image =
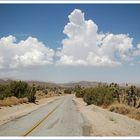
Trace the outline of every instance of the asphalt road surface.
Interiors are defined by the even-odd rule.
[[[68,96],[63,96],[60,98],[51,102],[44,106],[26,115],[14,120],[0,126],[0,136],[89,136],[90,134],[90,127],[87,121],[80,113],[77,109],[77,108],[73,100],[72,101],[73,95],[66,95]]]

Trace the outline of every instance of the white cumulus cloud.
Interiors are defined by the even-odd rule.
[[[138,44],[133,54],[135,56],[140,56],[140,44]]]
[[[21,40],[20,42],[16,42],[16,37],[10,35],[6,37],[2,37],[0,40],[0,68],[13,68],[26,67],[51,64],[53,60],[54,52],[52,49],[50,49],[47,47],[41,42],[39,42],[37,38],[29,37],[25,40]]]
[[[88,66],[86,65],[97,66],[114,66],[119,65],[124,61],[128,61],[132,59],[131,55],[133,55],[131,51],[133,47],[132,43],[133,39],[128,36],[130,35],[125,34],[101,33],[98,32],[98,27],[96,23],[95,24],[93,20],[86,20],[84,16],[84,14],[80,9],[76,9],[67,17],[69,18],[69,22],[65,26],[63,32],[67,37],[66,38],[62,40],[62,45],[61,50],[58,51],[57,54],[59,57],[59,61],[58,59],[57,64],[62,65],[83,65]]]

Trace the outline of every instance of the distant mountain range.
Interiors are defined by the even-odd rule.
[[[36,81],[30,80],[32,81],[26,81],[28,84],[33,85],[31,84],[41,85],[45,85],[49,87],[74,87],[80,85],[78,86],[87,87],[93,87],[97,86],[99,82],[95,82],[83,81],[76,82],[62,83],[56,83],[48,82]],[[14,80],[11,79],[0,79],[0,84],[7,84],[11,82],[12,81]]]
[[[0,84],[7,84],[11,82],[12,81],[14,80],[8,79],[0,79]]]
[[[62,83],[58,83],[48,82],[36,81],[33,80],[29,81],[25,81],[29,84],[32,85],[33,84],[40,85],[44,85],[50,87],[74,87],[80,85],[78,86],[87,87],[93,87],[97,86],[100,82],[92,81],[82,81],[76,82]],[[11,82],[12,81],[14,80],[12,79],[0,79],[0,84],[7,84]],[[131,86],[129,85],[134,85],[140,87],[140,84],[130,84],[130,83],[127,85]],[[120,84],[120,86],[124,86],[127,84]],[[102,82],[102,84],[106,84],[108,83]]]
[[[92,81],[94,82],[84,81],[81,81],[77,82],[72,82],[60,84],[63,86],[68,87],[74,87],[80,85],[78,86],[87,87],[94,87],[98,85],[99,83],[100,82]]]

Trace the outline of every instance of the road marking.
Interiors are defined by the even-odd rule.
[[[27,136],[28,135],[34,130],[41,124],[54,112],[60,105],[60,103],[58,106],[54,108],[50,113],[49,111],[49,114],[43,118],[43,119],[38,122],[30,129],[24,134],[21,136]]]

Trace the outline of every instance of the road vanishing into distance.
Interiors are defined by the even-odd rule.
[[[90,128],[87,121],[78,110],[73,100],[73,95],[68,95],[60,97],[60,98],[53,101],[26,115],[9,122],[0,126],[0,136],[89,136],[90,134]]]

